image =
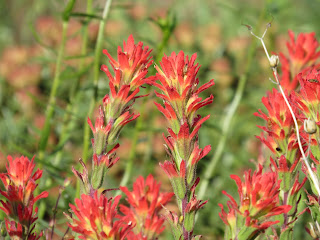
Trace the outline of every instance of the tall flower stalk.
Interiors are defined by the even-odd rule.
[[[74,169],[75,174],[80,178],[82,193],[90,194],[94,190],[99,189],[102,185],[106,170],[114,165],[120,159],[115,156],[116,149],[120,146],[117,142],[118,137],[122,129],[125,125],[139,117],[139,114],[130,113],[132,106],[136,99],[142,97],[137,95],[140,87],[144,84],[148,84],[152,83],[152,79],[147,77],[148,69],[153,62],[150,55],[151,51],[148,47],[144,47],[142,42],[135,44],[132,34],[123,45],[123,50],[120,46],[117,52],[118,60],[114,60],[107,50],[103,50],[103,53],[108,56],[113,71],[113,75],[107,65],[102,65],[101,70],[105,72],[109,80],[110,93],[105,95],[102,106],[100,106],[98,115],[94,125],[89,117],[87,122],[93,133],[92,145],[93,149],[93,154],[92,161],[93,167],[90,182],[87,178],[87,174],[81,174]]]
[[[195,189],[198,184],[200,179],[196,176],[196,169],[198,161],[206,156],[211,149],[210,144],[202,149],[199,147],[198,132],[202,124],[210,117],[209,115],[203,118],[199,115],[197,115],[197,111],[202,107],[212,103],[213,99],[213,95],[203,100],[198,94],[215,84],[212,80],[199,87],[199,79],[196,77],[200,67],[199,64],[195,64],[196,54],[193,54],[190,58],[181,51],[177,54],[173,52],[170,56],[163,57],[160,66],[156,66],[157,73],[155,78],[160,81],[153,83],[160,91],[155,94],[164,101],[164,106],[158,103],[155,103],[160,112],[162,112],[167,119],[170,126],[168,129],[169,136],[163,135],[166,145],[166,149],[170,159],[160,164],[161,168],[165,171],[169,178],[173,188],[178,204],[181,217],[177,223],[177,213],[169,212],[167,217],[171,224],[175,239],[191,239],[195,237],[193,234],[196,212],[205,205],[207,201],[198,200],[195,194]]]

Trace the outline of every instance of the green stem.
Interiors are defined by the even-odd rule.
[[[85,58],[81,58],[81,60],[79,66],[79,73],[80,73],[71,87],[69,94],[69,100],[65,113],[63,117],[63,124],[61,132],[61,137],[60,135],[58,146],[64,145],[65,142],[69,139],[70,135],[71,132],[74,126],[74,119],[76,118],[70,118],[77,112],[78,108],[74,103],[76,103],[77,95],[81,78],[84,72],[85,62]],[[83,41],[82,45],[81,54],[83,56],[87,55],[87,48],[89,36],[88,35],[88,26],[89,20],[87,20],[84,27],[83,32]],[[62,158],[63,152],[61,146],[61,150],[57,153],[55,160],[55,164],[56,166],[60,164]],[[87,8],[86,12],[88,15],[92,14],[92,0],[87,0]]]
[[[222,135],[214,155],[206,169],[203,179],[202,179],[198,195],[199,199],[202,199],[206,193],[210,178],[213,174],[218,161],[221,157],[226,143],[228,139],[228,135],[230,130],[230,125],[236,111],[242,98],[243,94],[246,84],[249,72],[255,51],[257,45],[252,43],[249,50],[248,57],[246,65],[246,68],[244,72],[241,76],[237,87],[235,95],[229,107],[228,106],[228,111],[224,120],[223,119],[222,131]]]
[[[55,75],[52,86],[49,99],[49,103],[47,107],[44,126],[41,132],[41,135],[39,145],[39,153],[38,158],[43,161],[44,155],[44,151],[45,151],[50,133],[52,119],[54,112],[56,102],[56,98],[57,90],[60,84],[61,78],[60,79],[61,71],[61,67],[63,59],[66,41],[67,40],[67,36],[68,21],[63,21],[62,36],[62,42],[61,42],[59,50],[56,64]]]
[[[104,9],[103,13],[102,18],[100,22],[97,40],[96,43],[94,60],[93,69],[93,85],[94,90],[93,95],[90,102],[88,114],[86,115],[90,116],[92,115],[96,102],[98,95],[98,85],[99,73],[100,69],[99,67],[102,50],[102,46],[104,35],[104,31],[106,19],[107,19],[111,4],[112,0],[107,0]],[[90,129],[86,119],[84,124],[84,128],[83,149],[82,158],[85,164],[87,162],[89,149],[90,139]]]

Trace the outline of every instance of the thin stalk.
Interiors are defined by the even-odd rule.
[[[93,95],[90,102],[88,114],[86,115],[90,116],[92,115],[96,102],[98,95],[98,87],[99,73],[100,67],[99,69],[100,60],[102,52],[102,46],[104,35],[105,23],[108,16],[112,0],[107,0],[104,9],[103,13],[102,18],[100,21],[99,29],[96,43],[94,59],[93,70]],[[84,128],[83,149],[82,158],[85,163],[87,162],[89,149],[90,139],[90,129],[85,119]]]
[[[56,101],[56,96],[58,88],[60,84],[61,78],[60,79],[61,71],[61,65],[62,65],[65,48],[67,37],[67,35],[68,21],[63,21],[62,30],[62,41],[59,48],[56,65],[55,74],[50,94],[48,106],[47,107],[44,126],[41,132],[41,135],[39,145],[39,151],[38,158],[43,161],[44,155],[44,151],[45,151],[50,133],[52,119],[54,112]]]
[[[70,137],[70,133],[73,127],[74,123],[74,118],[70,118],[77,112],[78,108],[78,107],[74,105],[78,96],[78,92],[80,81],[81,78],[84,72],[85,62],[85,58],[81,58],[81,60],[79,66],[79,71],[81,74],[77,77],[75,81],[71,87],[69,94],[69,101],[67,105],[66,110],[63,117],[63,124],[61,132],[61,137],[60,135],[58,146],[61,146]],[[83,30],[83,39],[81,51],[81,55],[83,56],[87,55],[87,48],[89,36],[88,35],[88,26],[89,20],[86,20],[85,26]],[[60,164],[62,157],[63,152],[62,149],[56,154],[55,163],[56,166]],[[87,0],[87,8],[86,12],[88,15],[92,14],[92,0]]]
[[[202,199],[206,193],[210,178],[213,174],[217,164],[221,157],[227,141],[228,139],[230,129],[231,131],[230,125],[233,118],[241,100],[245,89],[248,76],[250,68],[256,48],[254,44],[251,44],[249,50],[248,57],[245,70],[241,76],[237,87],[235,95],[229,107],[224,120],[223,119],[222,132],[221,137],[214,155],[206,169],[204,176],[201,180],[200,188],[198,194],[199,199]]]
[[[56,217],[58,205],[59,201],[61,197],[62,192],[64,188],[62,187],[60,187],[59,192],[59,194],[56,202],[55,207],[53,211],[54,212],[52,221],[53,223],[51,232],[51,236],[50,240],[52,240],[53,239],[55,224]]]

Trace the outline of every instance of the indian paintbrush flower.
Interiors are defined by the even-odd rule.
[[[160,165],[169,178],[178,201],[179,209],[181,213],[181,220],[178,225],[171,221],[172,230],[176,239],[180,239],[181,235],[185,239],[192,239],[195,217],[196,211],[206,203],[196,199],[194,192],[199,180],[196,176],[196,167],[199,160],[206,156],[211,149],[210,144],[202,149],[199,147],[198,132],[202,124],[211,116],[209,115],[203,118],[195,113],[202,107],[212,103],[213,99],[213,95],[203,100],[198,94],[215,84],[212,80],[199,87],[199,79],[196,77],[200,67],[199,64],[195,64],[196,54],[193,54],[190,58],[181,51],[177,54],[174,52],[169,56],[163,57],[160,63],[161,68],[156,66],[157,73],[155,79],[160,81],[152,83],[162,92],[155,92],[157,96],[164,101],[164,107],[161,104],[155,103],[159,111],[162,112],[169,122],[170,126],[168,129],[169,137],[163,136],[166,143],[166,150],[170,158],[169,160]],[[166,218],[171,219],[176,214],[169,211],[170,215]]]
[[[238,176],[234,175],[229,176],[236,182],[238,187],[239,201],[239,205],[233,197],[224,191],[222,192],[230,199],[227,204],[229,210],[228,213],[224,210],[223,205],[219,204],[221,208],[221,213],[219,214],[224,223],[228,226],[227,235],[227,239],[253,239],[261,232],[273,225],[279,223],[279,221],[271,221],[272,216],[278,215],[289,212],[292,206],[288,205],[279,205],[279,193],[281,180],[278,179],[277,173],[272,171],[263,173],[261,164],[258,169],[251,176],[251,170],[246,171],[244,174],[244,179],[243,183]],[[244,228],[238,229],[239,226],[247,226]]]
[[[314,32],[310,33],[300,33],[295,40],[295,34],[291,31],[289,31],[290,40],[287,45],[289,56],[286,56],[282,53],[280,53],[280,57],[281,67],[282,73],[280,83],[286,90],[291,91],[297,88],[298,84],[298,75],[300,72],[303,76],[310,71],[312,66],[316,65],[317,66],[319,65],[319,61],[320,51],[317,51],[319,44],[316,38]]]
[[[132,230],[127,239],[146,239],[144,240],[152,239],[156,239],[164,229],[163,222],[164,224],[164,218],[160,215],[160,211],[171,199],[174,194],[172,193],[162,193],[160,190],[160,184],[155,181],[154,177],[151,174],[145,179],[141,176],[137,178],[137,179],[133,185],[133,191],[129,191],[127,187],[120,187],[121,191],[126,194],[129,205],[130,206],[120,205],[120,211],[125,215],[124,218],[126,222],[132,222],[135,226]]]
[[[75,205],[69,204],[74,216],[71,217],[66,214],[65,215],[69,220],[69,226],[74,232],[79,234],[79,239],[97,239],[102,240],[115,239],[124,240],[126,236],[134,225],[130,224],[124,224],[120,216],[117,211],[118,204],[121,196],[117,196],[113,198],[108,198],[102,194],[98,194],[97,190],[94,193],[90,195],[82,194],[80,199],[75,199]]]
[[[32,233],[37,216],[37,208],[34,209],[34,205],[39,199],[48,197],[48,192],[45,191],[34,197],[34,192],[38,185],[36,181],[42,177],[42,170],[37,169],[34,173],[35,166],[33,157],[31,161],[26,157],[22,156],[14,159],[10,156],[8,156],[7,173],[0,173],[0,178],[4,185],[5,190],[0,190],[0,194],[7,200],[0,200],[1,205],[0,208],[7,216],[6,223],[7,232],[12,237],[18,237],[32,239],[37,239],[39,238],[36,233]]]

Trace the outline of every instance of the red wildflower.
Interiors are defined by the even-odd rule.
[[[292,164],[296,156],[298,146],[294,129],[294,124],[292,116],[280,92],[273,88],[273,91],[268,93],[267,96],[262,98],[262,101],[268,112],[266,115],[260,108],[258,113],[254,113],[254,115],[260,117],[266,121],[266,126],[257,126],[267,133],[267,138],[262,135],[258,137],[271,151],[279,156],[279,157],[283,154],[287,155],[287,157]]]
[[[13,221],[9,221],[6,219],[5,218],[5,223],[7,231],[10,237],[10,239],[25,239],[24,236],[23,228],[21,224]],[[39,235],[35,233],[30,233],[28,236],[27,240],[37,240],[41,238],[43,234],[41,232]]]
[[[164,225],[163,227],[164,220],[159,213],[163,206],[165,206],[171,199],[174,193],[160,193],[160,185],[154,179],[152,175],[149,175],[145,181],[142,176],[138,177],[133,186],[133,190],[134,191],[130,192],[127,187],[120,187],[121,190],[126,194],[128,203],[129,203],[130,207],[120,205],[120,210],[125,216],[126,221],[134,223],[135,227],[134,227],[132,235],[136,237],[139,236],[142,238],[128,238],[131,239],[155,239],[164,229]]]
[[[237,175],[231,175],[231,178],[234,179],[238,187],[238,191],[240,199],[239,205],[232,196],[223,191],[224,194],[231,199],[227,203],[229,209],[229,213],[225,212],[222,205],[220,205],[222,211],[220,214],[221,219],[229,226],[233,233],[237,232],[236,227],[246,225],[246,226],[261,230],[265,229],[274,224],[278,223],[280,221],[268,221],[271,216],[287,213],[291,209],[291,205],[285,205],[279,206],[279,193],[281,180],[278,180],[278,176],[276,172],[270,172],[262,173],[262,166],[259,164],[259,169],[251,175],[251,170],[244,172],[245,178],[243,183]],[[244,221],[242,224],[238,221]]]
[[[48,196],[48,192],[43,192],[35,197],[34,192],[37,186],[35,181],[42,177],[42,171],[38,169],[33,173],[35,165],[33,162],[34,158],[30,161],[27,157],[23,157],[13,159],[11,156],[8,156],[7,173],[0,173],[0,178],[4,184],[5,190],[0,190],[0,194],[6,198],[6,201],[0,200],[1,205],[0,209],[5,212],[8,217],[9,218],[17,220],[19,222],[7,221],[6,226],[9,234],[18,234],[20,228],[24,228],[22,234],[24,238],[28,237],[28,239],[35,235],[32,232],[34,227],[34,223],[37,219],[37,208],[34,209],[35,202],[42,198],[46,198]]]
[[[293,101],[296,105],[302,112],[304,114],[305,118],[309,118],[314,120],[319,126],[320,124],[320,72],[315,69],[311,69],[313,70],[304,77],[301,73],[298,76],[299,81],[301,86],[301,88],[298,94],[297,93],[293,93]]]
[[[110,60],[111,65],[115,74],[114,78],[106,65],[102,65],[101,68],[106,74],[110,81],[111,86],[117,93],[123,85],[129,85],[131,93],[142,85],[146,83],[151,83],[149,78],[145,78],[148,72],[148,68],[153,64],[150,54],[152,50],[149,50],[148,46],[143,49],[143,43],[134,44],[134,39],[132,35],[128,36],[128,41],[123,43],[123,51],[119,45],[117,53],[118,55],[118,61],[114,60],[107,50],[103,50],[103,53],[107,55]]]
[[[120,220],[115,220],[121,218],[117,213],[117,207],[121,196],[117,196],[114,198],[108,198],[102,194],[100,196],[96,190],[92,196],[82,194],[80,199],[75,199],[75,205],[69,204],[70,207],[75,216],[76,217],[70,217],[66,214],[65,214],[69,221],[69,226],[74,232],[80,234],[79,239],[117,239],[121,240],[125,238],[129,231],[133,227],[130,224],[126,225]]]
[[[303,76],[305,73],[309,72],[312,66],[318,63],[318,59],[320,55],[320,51],[317,51],[319,44],[315,37],[315,33],[300,33],[295,41],[294,32],[289,31],[290,42],[287,42],[287,46],[289,54],[288,58],[282,53],[280,53],[281,67],[282,73],[281,80],[281,84],[286,90],[290,91],[294,90],[297,86],[298,82],[297,75],[301,72]]]
[[[188,56],[185,57],[183,51],[180,51],[178,55],[174,51],[169,57],[165,56],[160,63],[162,70],[156,65],[157,72],[156,77],[159,80],[161,84],[154,82],[153,85],[157,87],[162,93],[156,92],[156,95],[164,100],[171,105],[171,108],[165,107],[171,112],[174,110],[179,122],[184,122],[187,120],[189,126],[193,126],[193,121],[195,117],[195,112],[200,108],[213,102],[213,95],[204,100],[197,95],[214,84],[213,80],[210,80],[209,82],[198,88],[199,80],[196,76],[200,68],[199,64],[195,64],[196,54],[192,54],[190,61]]]

